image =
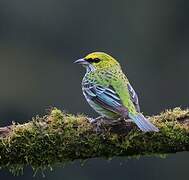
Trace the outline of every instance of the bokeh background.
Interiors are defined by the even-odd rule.
[[[148,115],[156,114],[163,110],[177,106],[188,107],[189,101],[189,1],[179,0],[100,0],[91,1],[87,0],[35,0],[31,1],[25,0],[0,0],[0,123],[1,127],[14,121],[19,122],[25,122],[37,114],[43,115],[49,107],[54,106],[72,113],[83,112],[93,117],[98,116],[88,105],[83,98],[80,83],[85,71],[82,67],[72,64],[76,59],[80,58],[93,51],[104,51],[119,59],[124,71],[128,76],[133,86],[139,94],[140,102],[143,112]],[[179,153],[174,155],[170,155],[165,159],[144,157],[137,160],[128,160],[124,158],[115,158],[110,161],[99,159],[90,160],[82,167],[78,161],[63,168],[58,166],[53,172],[45,172],[47,180],[58,179],[77,180],[111,180],[116,179],[141,180],[188,179],[189,153]],[[14,177],[6,170],[0,170],[0,179],[13,180],[11,179],[28,180],[33,179],[33,172],[28,167],[22,177]],[[42,179],[41,174],[37,174],[36,179]]]

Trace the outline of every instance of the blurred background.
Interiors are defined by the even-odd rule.
[[[104,51],[118,59],[134,88],[138,92],[142,111],[148,115],[156,114],[166,109],[180,106],[184,108],[188,107],[189,99],[189,9],[189,1],[179,0],[126,0],[122,1],[108,0],[97,0],[93,1],[85,0],[35,0],[31,1],[21,0],[16,1],[6,0],[0,0],[0,122],[0,126],[8,125],[13,121],[22,123],[27,121],[37,114],[44,115],[49,107],[54,106],[72,113],[82,112],[93,117],[98,116],[88,105],[83,97],[80,85],[85,72],[83,68],[72,63],[76,60],[93,51]],[[55,168],[53,172],[46,172],[46,179],[87,180],[106,179],[111,180],[116,179],[141,180],[188,179],[189,153],[179,153],[174,155],[169,155],[166,159],[152,158],[141,158],[137,160],[127,160],[123,158],[115,158],[110,161],[99,159],[90,160],[82,167],[78,161],[64,167]],[[22,177],[15,177],[6,170],[0,170],[0,179],[15,180],[33,179],[33,172],[28,167]],[[34,179],[42,179],[40,172]]]

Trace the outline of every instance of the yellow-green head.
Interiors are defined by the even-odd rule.
[[[76,61],[75,62],[75,63],[80,64],[81,64],[85,67],[88,67],[96,69],[104,69],[117,66],[120,66],[118,62],[117,63],[116,59],[109,55],[103,52],[94,52],[89,54],[83,58]]]

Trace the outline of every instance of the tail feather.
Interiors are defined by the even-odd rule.
[[[147,119],[140,113],[136,114],[138,115],[134,115],[130,113],[129,112],[129,116],[136,124],[143,132],[148,132],[152,131],[157,132],[160,130],[155,126]]]

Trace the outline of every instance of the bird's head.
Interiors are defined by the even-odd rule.
[[[87,70],[92,70],[107,69],[115,66],[119,66],[119,63],[111,56],[103,52],[94,52],[89,54],[83,58],[76,61],[75,62],[76,64],[80,64],[87,68]]]

